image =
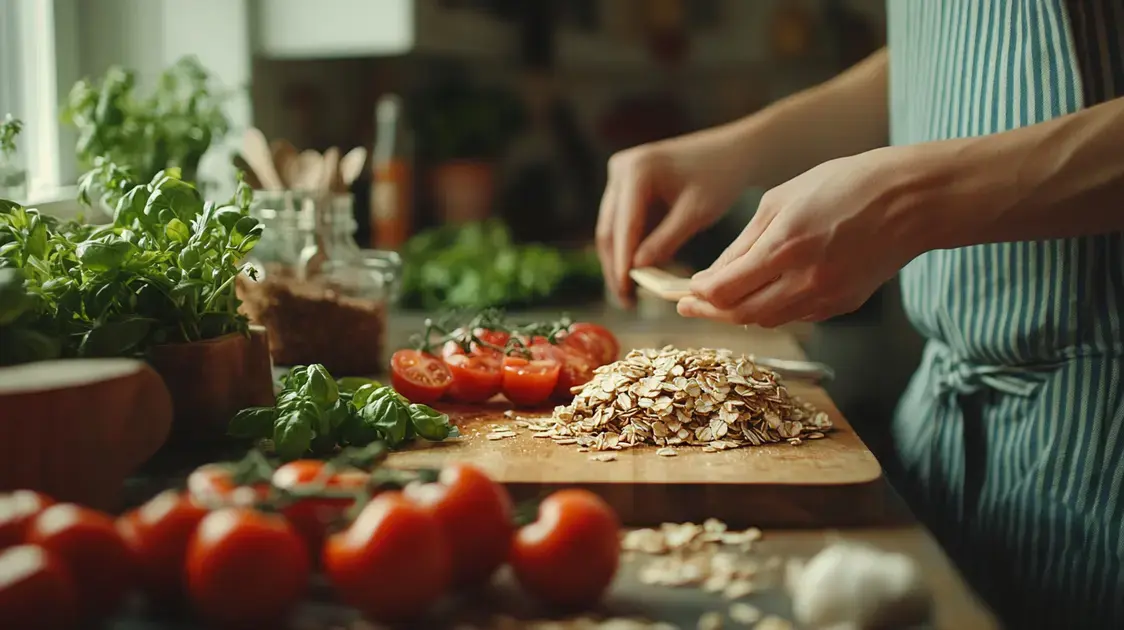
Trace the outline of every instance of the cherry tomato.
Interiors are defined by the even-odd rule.
[[[18,490],[8,494],[0,495],[0,549],[21,544],[25,541],[28,524],[42,511],[55,503],[53,499],[43,494],[30,490]]]
[[[391,380],[393,388],[412,402],[426,404],[434,402],[441,398],[452,382],[452,376],[445,364],[437,357],[414,350],[404,349],[393,353],[391,361]]]
[[[484,355],[489,354],[503,356],[502,350],[511,336],[505,332],[476,328],[473,334],[487,346],[483,346],[475,342],[472,343],[470,354]],[[442,353],[446,358],[452,354],[464,354],[464,349],[455,340],[450,340],[443,346]],[[458,329],[453,332],[454,338],[464,338],[464,329]]]
[[[237,485],[233,477],[233,468],[227,464],[214,463],[203,465],[193,471],[187,479],[187,493],[199,503],[208,507],[250,503],[254,500],[266,497],[269,492],[268,484],[257,484],[253,487]]]
[[[154,599],[161,601],[176,601],[183,595],[183,575],[188,544],[199,524],[206,515],[208,511],[189,496],[170,490],[158,495],[139,508],[117,519],[117,528],[133,555],[135,565],[144,588]]]
[[[408,487],[405,491],[406,496],[431,514],[441,526],[452,550],[453,582],[459,586],[486,583],[507,558],[514,532],[511,499],[506,490],[474,466],[462,463],[452,463],[441,470],[437,483]]]
[[[446,356],[446,366],[453,377],[447,394],[454,400],[467,403],[475,403],[487,401],[501,391],[503,377],[502,366],[502,358],[498,353],[493,355],[469,355],[453,353]]]
[[[286,617],[289,611],[302,596],[306,588],[310,573],[308,554],[298,534],[282,516],[258,512],[248,508],[232,507],[211,512],[203,519],[188,545],[186,568],[186,580],[189,596],[196,609],[204,619],[219,626],[244,628],[267,627]]]
[[[416,618],[441,596],[449,583],[452,567],[451,554],[441,525],[428,511],[406,499],[400,492],[387,492],[377,496],[365,507],[355,521],[347,530],[331,535],[325,545],[323,562],[329,579],[342,599],[375,621],[392,622]]]
[[[135,572],[132,554],[116,528],[113,519],[106,514],[71,504],[55,504],[46,509],[33,520],[28,529],[26,542],[40,546],[67,566],[77,588],[78,606],[83,619],[100,619],[116,611],[134,582]]]
[[[329,526],[340,518],[354,503],[354,499],[342,498],[306,498],[284,508],[282,512],[304,542],[314,563],[319,561],[321,549]],[[307,487],[314,482],[318,482],[324,472],[325,462],[318,460],[297,460],[282,465],[273,474],[272,483],[279,488],[292,489]],[[368,475],[356,469],[349,469],[332,473],[324,480],[324,487],[330,489],[359,489],[367,483]]]
[[[562,340],[562,344],[580,350],[592,358],[598,366],[605,365],[616,361],[619,357],[620,347],[618,340],[608,329],[596,324],[585,322],[572,324]]]
[[[560,371],[558,380],[552,393],[551,398],[560,402],[567,402],[573,399],[572,387],[582,385],[590,381],[595,376],[593,372],[596,367],[592,358],[580,351],[565,345],[554,345],[544,341],[531,347],[531,352],[533,357],[542,359],[553,360],[560,364]]]
[[[510,562],[519,583],[532,595],[550,604],[566,607],[581,607],[593,605],[600,599],[610,584],[618,568],[620,551],[619,520],[613,510],[597,495],[581,489],[566,489],[552,494],[541,503],[537,521],[520,529],[513,543]]]
[[[503,361],[503,394],[515,405],[525,407],[540,406],[550,398],[559,379],[560,365],[557,361],[550,359],[537,359],[529,360],[518,357],[508,356]]]
[[[17,545],[0,552],[0,628],[26,630],[63,630],[75,627],[78,621],[77,598],[74,582],[64,564],[41,547],[34,545]]]

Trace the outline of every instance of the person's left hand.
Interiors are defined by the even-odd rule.
[[[691,281],[692,296],[679,301],[678,312],[684,316],[772,327],[795,321],[818,321],[858,309],[882,283],[923,250],[925,213],[917,207],[914,182],[926,179],[911,177],[917,167],[897,148],[886,148],[827,162],[765,193],[756,214],[742,233],[709,268],[696,274]]]

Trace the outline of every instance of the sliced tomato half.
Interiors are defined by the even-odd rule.
[[[619,358],[620,348],[619,342],[612,332],[602,326],[586,322],[580,322],[572,325],[562,340],[562,345],[576,349],[588,355],[596,362],[597,366],[605,365],[614,362]]]
[[[567,345],[553,345],[544,340],[531,347],[532,358],[544,360],[552,360],[560,364],[559,377],[551,397],[554,401],[563,402],[569,402],[574,397],[571,388],[585,384],[593,378],[593,371],[597,366],[592,358],[583,352]]]
[[[391,360],[391,382],[394,389],[412,402],[424,404],[435,402],[447,391],[452,382],[452,375],[442,360],[429,354],[410,349],[404,349],[393,353]]]
[[[557,360],[549,359],[533,358],[529,360],[519,357],[509,356],[504,358],[502,388],[505,396],[514,404],[521,407],[535,407],[544,404],[551,396],[558,382],[561,366]]]
[[[483,354],[468,355],[461,353],[453,353],[446,356],[446,366],[452,376],[452,382],[447,392],[448,396],[454,400],[467,403],[475,403],[487,401],[501,391],[503,379],[502,356],[485,349]]]

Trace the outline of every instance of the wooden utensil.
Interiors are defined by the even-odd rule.
[[[255,127],[251,127],[244,131],[242,153],[243,157],[253,170],[266,189],[273,190],[283,190],[285,186],[276,169],[274,164],[272,151],[266,138],[262,132]]]
[[[341,182],[343,189],[347,191],[358,178],[362,172],[367,160],[367,150],[363,147],[355,147],[340,159],[339,169]]]
[[[274,165],[286,188],[293,189],[293,181],[287,177],[292,172],[291,165],[297,158],[298,152],[294,145],[285,139],[276,139],[271,142],[271,146]]]
[[[293,189],[306,192],[315,190],[321,180],[324,158],[319,152],[312,150],[304,150],[298,157],[293,167],[295,169],[292,186]]]
[[[335,183],[339,173],[340,157],[339,148],[332,146],[324,153],[323,162],[323,166],[321,171],[319,184],[317,190],[323,193],[328,193],[333,192],[336,187]]]
[[[241,155],[235,155],[233,159],[234,166],[245,173],[246,182],[253,190],[261,190],[263,185],[254,171]]]
[[[665,300],[676,302],[691,295],[690,286],[690,279],[677,276],[658,268],[652,267],[632,269],[629,276],[640,286]]]

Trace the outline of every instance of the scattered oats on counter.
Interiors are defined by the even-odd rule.
[[[794,630],[795,626],[789,621],[783,618],[774,615],[770,615],[762,619],[754,628],[754,630]]]
[[[731,604],[728,613],[731,619],[736,623],[744,625],[749,625],[757,623],[762,617],[761,611],[756,607],[750,604],[739,602]]]
[[[697,625],[698,630],[720,630],[723,626],[723,618],[721,614],[713,611],[703,614],[699,619]]]
[[[726,549],[735,545],[743,551],[749,551],[753,542],[761,538],[761,531],[755,527],[740,531],[729,531],[724,523],[715,519],[709,519],[701,525],[690,523],[665,523],[658,529],[642,529],[627,531],[622,540],[622,549],[657,556],[641,568],[637,578],[644,584],[675,587],[696,586],[708,592],[719,593],[726,599],[739,599],[759,590],[763,581],[772,581],[770,568],[761,564],[757,559],[745,557]]]
[[[670,346],[661,349],[633,350],[622,360],[596,369],[594,379],[575,389],[576,397],[570,405],[556,407],[551,418],[526,423],[538,436],[550,437],[560,444],[574,444],[594,450],[618,450],[648,444],[664,447],[683,445],[700,446],[709,452],[741,447],[798,440],[831,430],[832,424],[826,413],[789,394],[776,373],[758,366],[748,356],[737,356],[725,349],[680,350]]]

